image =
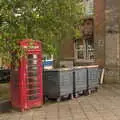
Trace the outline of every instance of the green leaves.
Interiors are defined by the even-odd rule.
[[[0,0],[0,53],[5,53],[3,56],[9,57],[11,59],[8,54],[10,54],[12,50],[13,51],[19,51],[20,49],[18,45],[18,42],[22,39],[27,38],[31,38],[34,40],[39,40],[43,42],[43,51],[49,53],[55,54],[59,49],[58,45],[60,41],[64,38],[66,34],[77,31],[77,35],[78,37],[79,30],[74,30],[77,29],[73,26],[77,23],[80,23],[80,17],[82,16],[83,12],[83,5],[81,4],[81,0],[23,0],[25,1],[17,0]]]

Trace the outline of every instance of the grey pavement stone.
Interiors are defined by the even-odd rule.
[[[0,113],[0,120],[120,120],[120,85],[105,85],[99,89],[97,93],[92,94],[88,96],[82,96],[79,98],[62,102],[44,105],[42,106],[44,107],[32,109],[24,112],[23,113],[15,111],[3,113]]]

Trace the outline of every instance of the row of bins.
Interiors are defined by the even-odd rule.
[[[98,65],[93,65],[95,66],[83,66],[71,68],[67,68],[57,69],[45,70],[43,73],[44,77],[43,83],[44,87],[44,96],[49,99],[57,99],[58,102],[59,100],[60,102],[61,98],[66,98],[64,97],[70,98],[68,97],[72,98],[73,96],[77,97],[79,94],[88,93],[93,90],[96,90],[98,88],[99,84],[100,73],[99,70]]]
[[[89,94],[93,91],[97,91],[97,90],[99,86],[100,74],[101,73],[99,67],[98,69],[98,65],[93,65],[95,66],[85,66],[75,67],[73,71],[74,76],[73,79],[73,92],[75,97],[77,97],[82,94]]]

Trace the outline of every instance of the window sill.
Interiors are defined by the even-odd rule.
[[[80,59],[76,59],[75,62],[88,63],[95,63],[95,60],[90,60]]]

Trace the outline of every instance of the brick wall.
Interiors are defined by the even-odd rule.
[[[104,58],[105,54],[105,28],[104,30],[105,26],[105,13],[104,15],[105,7],[105,0],[94,0],[95,11],[94,22],[94,39],[95,43],[96,55],[96,60],[97,64],[102,65],[100,66],[104,66],[105,62],[105,56]]]
[[[61,59],[64,60],[73,60],[74,56],[74,43],[72,39],[70,38],[63,40],[63,42],[61,44]]]
[[[60,66],[63,67],[63,66],[66,67],[72,67],[73,66],[74,56],[74,42],[71,38],[73,37],[68,36],[70,37],[68,37],[61,42],[60,58]]]

